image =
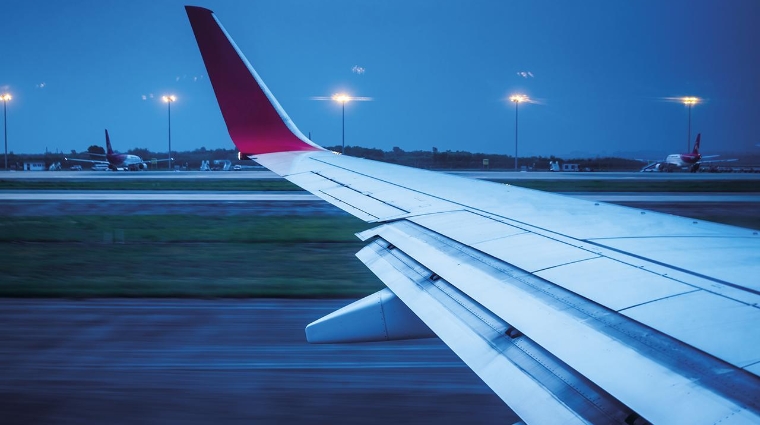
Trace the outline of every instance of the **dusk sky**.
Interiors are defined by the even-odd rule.
[[[346,104],[346,144],[390,150],[394,145],[406,150],[460,150],[514,154],[515,108],[507,96],[522,92],[535,101],[519,108],[519,155],[639,155],[643,152],[663,154],[686,151],[688,124],[687,108],[674,98],[697,96],[704,100],[692,109],[692,139],[701,131],[703,152],[760,152],[760,0],[527,1],[501,0],[463,1],[441,0],[419,1],[211,0],[192,4],[211,8],[299,128],[321,146],[341,144],[341,107],[331,101],[313,100],[342,91],[373,100]],[[103,129],[108,128],[115,149],[144,148],[167,151],[167,107],[159,98],[168,93],[179,97],[172,107],[172,146],[174,150],[234,148],[224,125],[183,7],[187,1],[9,0],[0,6],[3,19],[0,49],[0,87],[14,97],[8,104],[8,151],[26,153],[85,151],[92,144],[104,145]]]

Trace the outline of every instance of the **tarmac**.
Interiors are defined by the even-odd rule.
[[[387,424],[392,423],[513,423],[520,419],[438,339],[346,345],[311,345],[305,342],[304,326],[353,300],[277,300],[101,299],[85,300],[31,299],[0,299],[0,408],[2,424],[180,423],[184,424],[275,423]],[[262,215],[307,214],[346,215],[341,210],[307,193],[118,191],[0,191],[1,215],[150,214]],[[723,214],[756,216],[760,194],[584,193],[575,193],[570,196],[685,214],[698,209],[712,209]],[[239,172],[122,172],[24,172],[3,174],[0,178],[187,178],[272,178],[273,174],[263,171]],[[723,178],[760,178],[756,175],[705,175],[641,173],[506,173],[513,177],[642,179]]]
[[[476,424],[517,422],[519,418],[455,355],[438,339],[343,345],[312,345],[305,342],[304,325],[347,304],[352,300],[280,300],[274,299],[224,300],[145,299],[43,300],[1,299],[0,304],[0,365],[0,415],[2,424],[227,424],[232,423],[299,424],[303,423],[364,424],[414,423],[419,424]]]

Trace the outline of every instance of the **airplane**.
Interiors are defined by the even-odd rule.
[[[677,169],[683,169],[687,168],[692,173],[697,172],[702,164],[721,162],[727,162],[736,161],[736,159],[729,159],[710,161],[704,161],[704,159],[717,157],[718,155],[705,156],[699,153],[701,137],[701,132],[696,137],[693,150],[691,153],[672,154],[668,155],[664,161],[660,162],[656,162],[649,164],[640,170],[641,172],[654,171],[672,172]]]
[[[346,343],[439,337],[527,424],[633,424],[760,423],[760,236],[758,231],[604,203],[342,155],[313,143],[297,128],[211,10],[186,5],[186,11],[230,138],[243,155],[375,227],[356,234],[368,245],[355,254],[387,287],[309,324],[304,331],[310,343]]]
[[[108,131],[106,128],[105,133],[107,152],[105,155],[99,154],[90,154],[97,156],[104,156],[107,160],[92,160],[72,158],[65,158],[65,160],[70,161],[85,162],[94,164],[93,169],[97,166],[107,166],[108,169],[116,171],[119,170],[127,170],[131,171],[148,170],[148,163],[144,161],[141,157],[131,154],[126,154],[115,152],[112,148]],[[158,159],[157,162],[169,161],[169,159]]]

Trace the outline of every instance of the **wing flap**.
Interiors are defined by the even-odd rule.
[[[760,325],[760,309],[701,290],[638,305],[623,311],[626,316],[657,329],[739,367],[744,367],[760,361]]]
[[[699,237],[691,238],[694,242],[687,247],[671,238],[659,239],[660,244],[636,256],[637,249],[644,250],[641,240],[620,239],[593,241],[580,241],[518,223],[507,224],[492,217],[485,217],[471,212],[459,211],[413,217],[408,220],[434,232],[468,246],[568,290],[615,311],[631,309],[624,313],[665,334],[678,330],[674,337],[685,343],[698,348],[738,367],[744,367],[760,359],[760,345],[751,342],[760,339],[760,328],[754,325],[760,321],[760,296],[731,284],[691,273],[686,267],[695,262],[704,262],[697,252],[700,248]],[[717,239],[716,244],[727,249],[710,259],[723,263],[718,269],[755,259],[760,263],[760,253],[749,249],[757,242],[754,238]],[[657,309],[659,305],[679,304],[677,296],[700,291],[700,302],[693,308],[681,308],[678,315],[645,313]],[[667,248],[681,247],[680,251],[662,252],[661,256],[675,256],[694,249],[694,256],[679,256],[681,262],[690,262],[681,268],[650,261],[646,256],[652,252],[659,253]],[[471,223],[479,225],[479,232],[471,232],[467,223]],[[709,330],[720,333],[721,337],[714,337]],[[694,300],[696,295],[682,299]],[[371,237],[370,233],[359,237]],[[620,245],[626,248],[617,250]]]
[[[758,386],[758,379],[742,370],[679,341],[513,266],[408,222],[395,222],[362,232],[361,238],[379,237],[412,258],[501,319],[517,329],[573,369],[592,380],[603,389],[650,421],[657,423],[704,421],[708,418],[720,419],[735,412],[744,412],[736,418],[749,417],[758,420],[759,401],[749,396]],[[655,404],[650,402],[654,393],[660,402]],[[405,302],[404,298],[394,286],[393,291]],[[437,333],[438,329],[428,324]]]
[[[429,271],[403,254],[389,250],[386,243],[374,242],[356,254],[406,304],[474,371],[527,423],[585,424],[590,423],[621,422],[633,413],[586,380],[569,370],[549,354],[522,336],[509,337],[506,333],[510,328],[508,324],[476,304],[442,280],[429,281]]]

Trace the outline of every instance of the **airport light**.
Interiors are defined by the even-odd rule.
[[[337,93],[332,96],[332,100],[340,103],[342,108],[342,145],[341,154],[344,154],[345,144],[345,104],[353,99],[350,96],[344,93]]]
[[[689,97],[684,97],[681,99],[684,104],[688,106],[688,122],[687,145],[687,152],[690,152],[691,148],[690,147],[691,135],[690,137],[691,131],[691,110],[693,105],[699,103],[700,99],[696,97],[691,96]]]
[[[171,104],[177,100],[176,96],[172,95],[167,96],[162,96],[162,100],[167,103],[168,109],[168,140],[169,156],[168,160],[169,166],[169,170],[173,169],[172,168],[172,164],[171,133]]]
[[[12,96],[8,93],[3,93],[5,94],[0,95],[0,99],[2,99],[4,107],[3,106],[4,118],[4,141],[5,147],[4,168],[7,172],[8,168],[8,161],[7,138],[7,114],[6,110],[7,102],[11,100]]]
[[[509,97],[509,100],[515,103],[515,153],[514,166],[516,172],[518,169],[518,107],[519,103],[529,101],[528,96],[521,94],[517,94]]]

